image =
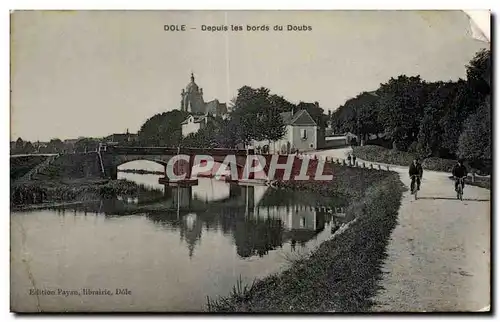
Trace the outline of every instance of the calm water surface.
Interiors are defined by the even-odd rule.
[[[180,188],[158,185],[158,175],[143,175],[119,172],[119,178],[132,180],[160,190],[153,198],[144,199],[142,195],[95,202],[71,208],[11,213],[11,294],[13,307],[18,310],[35,311],[39,308],[46,311],[66,309],[73,311],[203,311],[208,297],[227,296],[240,277],[246,283],[286,268],[290,259],[308,253],[329,237],[346,219],[342,217],[339,200],[306,193],[272,189],[262,186],[238,186],[211,179],[200,179],[197,186]],[[130,295],[81,296],[83,288],[98,290],[109,289],[113,294],[118,288],[130,291]],[[28,295],[33,288],[48,290],[76,290],[80,295]],[[162,170],[161,166],[149,162],[135,161],[120,168]]]

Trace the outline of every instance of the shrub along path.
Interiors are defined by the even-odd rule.
[[[457,200],[448,173],[424,170],[424,176],[418,200],[415,201],[409,191],[405,191],[398,217],[399,223],[393,231],[387,250],[388,256],[382,268],[385,273],[382,280],[379,284],[382,288],[374,298],[375,304],[373,311],[479,311],[490,304],[490,190],[472,186],[465,186],[463,202]],[[316,154],[344,158],[352,149],[338,149],[318,152]],[[403,183],[408,187],[409,183],[407,167],[391,166],[391,170],[398,172]]]

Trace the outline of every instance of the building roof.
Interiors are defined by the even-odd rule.
[[[296,113],[295,114],[292,119],[291,122],[292,125],[300,125],[315,126],[317,125],[310,115],[306,110],[301,110]]]
[[[62,142],[65,144],[74,144],[80,139],[66,139]]]
[[[127,133],[114,133],[116,134],[112,134],[109,136],[104,138],[105,140],[115,142],[123,141],[127,141],[129,138],[133,138],[137,137],[137,134]]]
[[[221,103],[216,99],[209,102],[205,103],[205,113],[209,113],[217,115],[222,115],[227,113],[227,107],[226,103]]]
[[[194,76],[192,72],[191,74],[191,81],[186,87],[186,91],[188,92],[195,91],[193,92],[198,92],[198,86],[195,82]]]
[[[286,125],[312,126],[316,126],[317,125],[310,115],[305,109],[297,111],[294,115],[290,110],[290,112],[286,112],[280,113],[280,115]]]

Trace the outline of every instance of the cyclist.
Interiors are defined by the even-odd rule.
[[[423,174],[423,170],[418,158],[415,158],[411,164],[409,168],[409,175],[411,179],[411,191],[412,195],[414,192],[415,180],[417,184],[417,191],[421,190],[420,189],[421,179]]]
[[[455,190],[457,193],[458,189],[459,179],[463,177],[466,177],[468,173],[467,168],[463,165],[464,161],[463,159],[459,159],[456,165],[454,166],[452,170],[452,174],[455,180]],[[463,192],[464,184],[466,183],[462,182],[462,190]]]

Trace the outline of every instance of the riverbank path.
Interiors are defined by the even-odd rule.
[[[374,299],[375,304],[372,311],[387,312],[481,311],[490,310],[490,217],[491,211],[490,190],[482,188],[466,185],[464,191],[464,201],[457,200],[452,181],[449,173],[424,170],[423,178],[418,200],[414,200],[409,190],[404,193],[398,219],[398,224],[392,233],[383,267],[383,279],[378,283],[381,287]],[[353,151],[349,148],[318,151],[308,153],[343,159]],[[408,188],[410,183],[407,167],[389,165],[390,170],[398,172],[402,181]]]

